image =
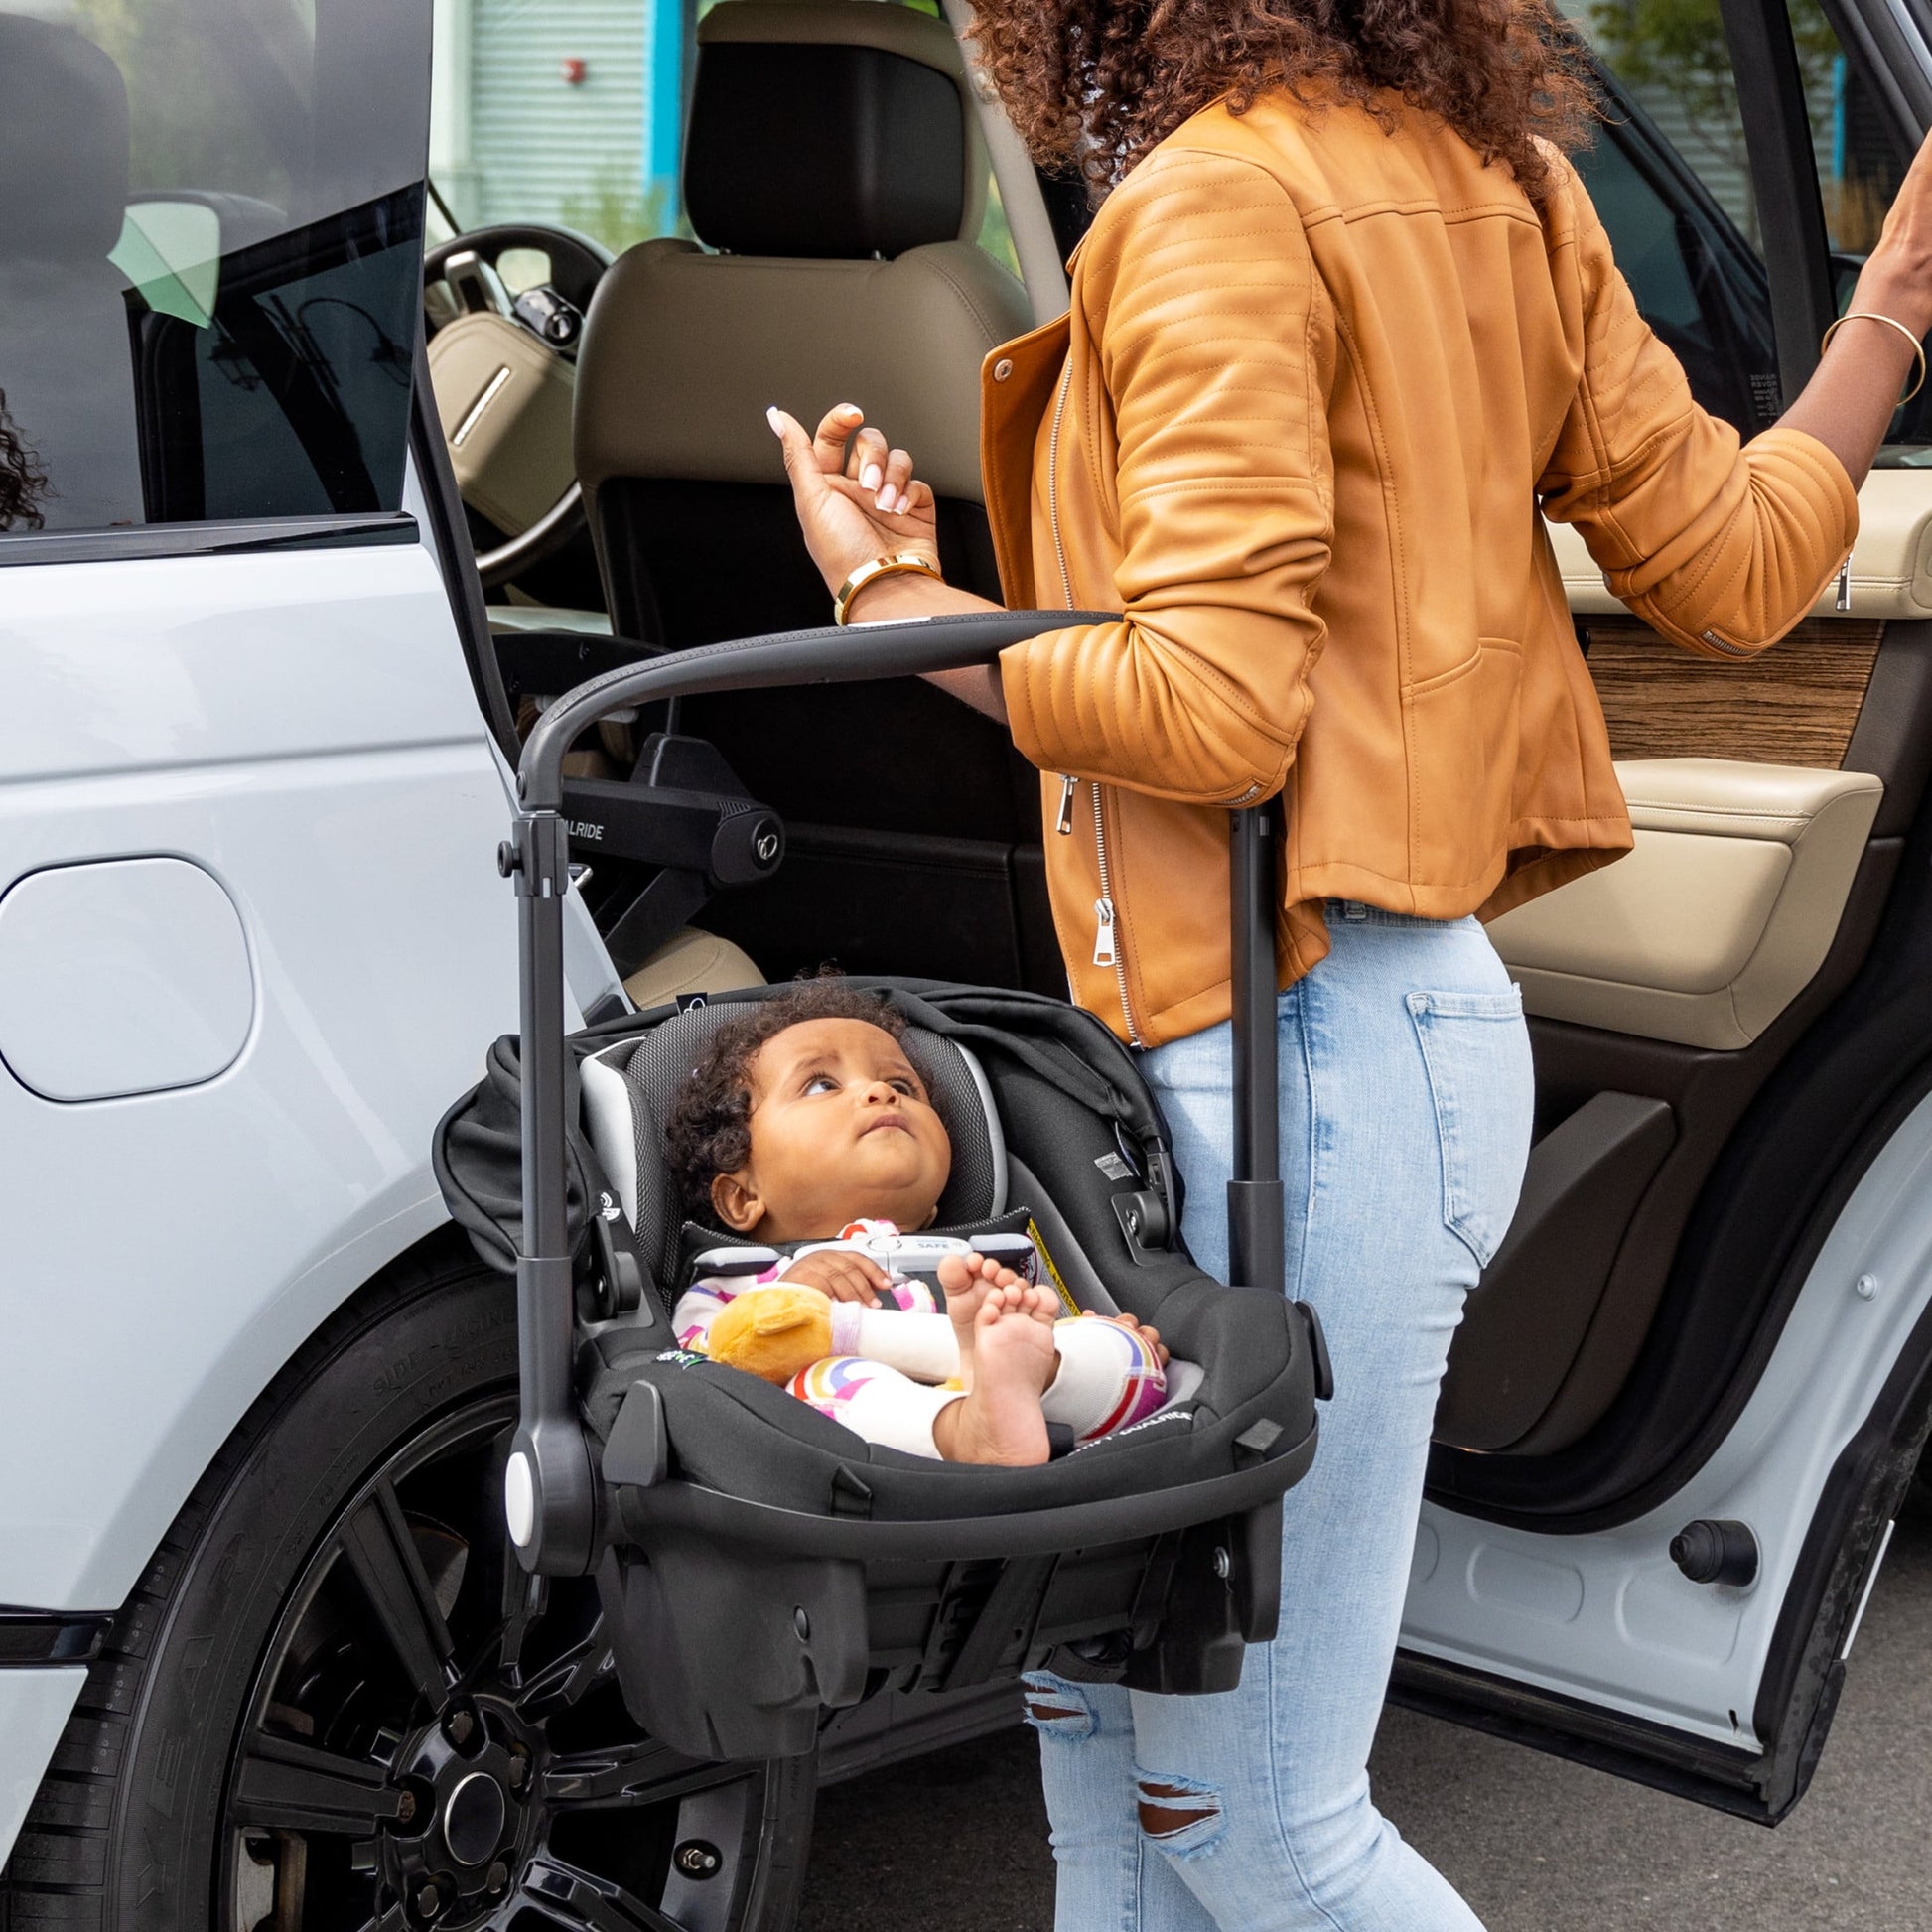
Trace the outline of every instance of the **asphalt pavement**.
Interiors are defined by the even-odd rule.
[[[1650,1932],[1656,1927],[1705,1932],[1932,1932],[1932,1521],[1901,1521],[1855,1647],[1835,1728],[1807,1798],[1775,1832],[1395,1708],[1386,1712],[1371,1768],[1379,1803],[1407,1837],[1456,1884],[1491,1932]],[[1052,1869],[1031,1731],[1015,1729],[823,1791],[802,1932],[1051,1932]]]

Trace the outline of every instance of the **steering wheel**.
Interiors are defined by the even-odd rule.
[[[615,257],[593,238],[560,226],[508,222],[472,230],[430,248],[425,255],[425,289],[439,282],[447,284],[451,305],[459,313],[489,311],[524,328],[553,353],[572,357],[593,292]],[[510,580],[557,552],[585,522],[581,487],[574,480],[555,504],[525,530],[477,558],[483,585],[488,589]],[[543,252],[550,264],[549,280],[511,296],[498,268],[502,256],[517,248]]]

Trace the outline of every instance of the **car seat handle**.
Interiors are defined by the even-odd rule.
[[[1227,1192],[1230,1283],[1282,1291],[1285,1272],[1285,1207],[1279,1156],[1279,1065],[1278,1061],[1276,924],[1280,896],[1277,873],[1279,801],[1271,799],[1230,813],[1230,901],[1233,1157]]]
[[[562,759],[582,731],[614,709],[706,693],[913,676],[992,663],[1005,648],[1051,630],[1117,621],[1118,613],[1074,611],[990,611],[899,621],[828,626],[722,642],[662,655],[612,670],[560,696],[539,718],[523,749],[518,767],[518,799],[524,811],[557,811],[561,806]]]
[[[613,709],[710,692],[869,680],[991,664],[1006,647],[1047,631],[1115,620],[1108,612],[996,612],[771,634],[659,655],[595,677],[559,698],[540,716],[520,756],[513,835],[498,848],[499,871],[514,884],[518,909],[522,1223],[516,1265],[519,1356],[519,1420],[505,1467],[504,1504],[513,1543],[524,1569],[550,1575],[587,1575],[600,1558],[599,1487],[574,1388],[575,1286],[567,1207],[568,1118],[563,897],[570,889],[568,826],[562,812],[562,759],[579,734]]]

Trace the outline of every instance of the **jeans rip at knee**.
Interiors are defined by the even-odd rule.
[[[1092,1736],[1098,1722],[1093,1707],[1077,1686],[1052,1676],[1029,1675],[1024,1682],[1024,1715],[1029,1725],[1043,1737],[1070,1743]]]
[[[1140,1830],[1146,1841],[1170,1858],[1185,1860],[1209,1851],[1223,1835],[1225,1822],[1221,1798],[1213,1786],[1178,1774],[1137,1770],[1135,1792]]]

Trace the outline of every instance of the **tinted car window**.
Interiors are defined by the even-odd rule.
[[[247,519],[391,511],[400,504],[420,277],[429,9],[366,0],[76,0],[0,16],[0,532],[104,530],[203,519]]]
[[[1912,157],[1913,148],[1886,107],[1884,90],[1843,47],[1823,13],[1809,0],[1796,0],[1790,14],[1804,82],[1827,232],[1833,250],[1838,308],[1848,307],[1860,266],[1879,236],[1885,214]],[[1880,467],[1918,467],[1932,462],[1932,397],[1923,391],[1893,419]]]
[[[1736,95],[1718,0],[1565,0],[1566,9],[1599,62],[1604,118],[1593,145],[1577,160],[1641,313],[1683,362],[1698,401],[1748,437],[1775,419],[1782,405],[1766,279],[1757,248],[1758,226]]]

